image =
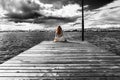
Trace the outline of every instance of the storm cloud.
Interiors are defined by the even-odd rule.
[[[4,9],[6,13],[5,14],[6,16],[14,18],[30,18],[42,16],[46,16],[49,17],[47,16],[60,17],[74,17],[79,16],[81,8],[77,3],[75,4],[68,4],[64,5],[61,1],[50,3],[41,2],[41,0],[6,0],[8,1],[4,0],[0,0],[0,4],[3,9],[3,11]],[[60,5],[57,5],[58,4]]]

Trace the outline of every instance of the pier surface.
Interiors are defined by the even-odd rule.
[[[118,56],[105,50],[99,48],[92,44],[88,42],[73,41],[65,42],[56,42],[56,43],[52,41],[44,41],[39,44],[22,53],[11,59],[0,65],[0,80],[120,80],[120,56]]]

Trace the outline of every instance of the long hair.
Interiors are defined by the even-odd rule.
[[[62,30],[61,26],[58,26],[56,30],[56,34],[59,35],[61,34],[62,36]]]

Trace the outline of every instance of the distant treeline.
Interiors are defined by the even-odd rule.
[[[105,29],[101,28],[85,28],[85,30],[83,31],[88,32],[92,32],[90,31],[94,32],[92,31],[99,32],[119,32],[120,30],[120,28],[103,28]],[[48,31],[46,32],[52,31],[54,30],[41,30],[37,29],[39,30],[10,30],[6,31],[8,30],[4,31],[0,31],[1,32],[44,32]],[[83,30],[79,29],[72,29],[70,30],[65,30],[63,31],[70,32],[81,32]]]
[[[110,28],[103,28],[105,29],[101,28],[88,28],[84,30],[86,31],[91,31],[104,32],[113,32],[120,31],[120,28],[116,28],[112,27]]]

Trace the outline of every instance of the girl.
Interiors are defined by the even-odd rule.
[[[63,33],[61,26],[58,26],[55,32],[55,35],[54,42],[63,42],[68,41],[64,38]]]

